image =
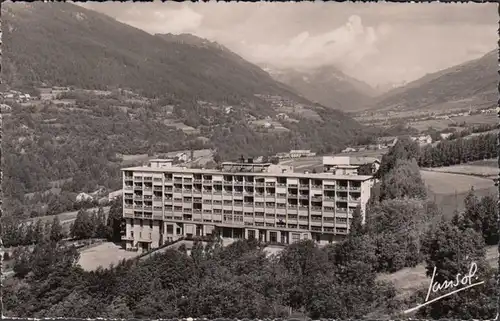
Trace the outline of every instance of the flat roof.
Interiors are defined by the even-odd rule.
[[[271,163],[258,163],[260,162],[252,163],[247,163],[229,162],[225,162],[221,163],[222,166],[226,165],[241,166],[269,166],[273,164]]]
[[[179,167],[155,168],[144,166],[138,166],[134,167],[122,168],[121,171],[133,171],[137,172],[140,171],[144,172],[171,173],[204,174],[209,175],[228,175],[247,176],[282,177],[305,178],[309,178],[340,180],[348,180],[363,181],[371,179],[374,176],[366,175],[337,175],[329,173],[307,173],[309,174],[293,172],[278,173],[270,172],[232,172],[216,170],[198,169]]]
[[[358,168],[361,166],[357,165],[353,165],[339,164],[323,164],[326,166],[330,166],[340,168],[351,169]]]

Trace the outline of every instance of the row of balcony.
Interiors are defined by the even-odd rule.
[[[349,186],[351,187],[346,186],[336,185],[326,185],[322,186],[320,185],[301,185],[298,188],[297,184],[279,184],[269,183],[255,184],[245,184],[246,186],[267,187],[273,187],[271,188],[280,187],[284,187],[296,189],[314,189],[335,190],[344,191],[351,190],[356,191],[362,188],[359,186]],[[157,185],[153,186],[149,186],[137,185],[133,186],[132,184],[128,184],[124,186],[124,189],[131,189],[132,187],[135,189],[158,190],[162,190],[163,186]],[[236,187],[243,184],[234,184]],[[171,185],[166,185],[165,188],[171,187]],[[193,185],[191,184],[186,184],[185,181],[183,185]],[[208,185],[210,182],[203,182]]]
[[[247,217],[239,216],[231,216],[227,214],[215,214],[207,215],[187,214],[175,213],[178,215],[168,216],[164,217],[168,219],[190,221],[197,219],[208,219],[210,220],[223,218],[224,221],[229,222],[264,222],[282,224],[294,224],[313,225],[321,226],[339,224],[348,224],[348,218],[331,218],[327,219],[315,218],[311,218],[300,216],[297,218],[279,218],[272,216]],[[144,213],[134,212],[136,213],[126,213],[125,217],[130,218],[136,218],[163,219],[158,215],[148,215]]]
[[[126,196],[125,199],[128,200],[132,200],[141,202],[144,201],[149,201],[162,202],[171,205],[171,203],[182,204],[191,204],[195,203],[200,204],[212,204],[217,205],[221,204],[226,205],[258,207],[264,207],[266,202],[259,202],[258,200],[253,202],[245,202],[241,200],[224,200],[224,204],[221,200],[204,199],[184,200],[180,199],[155,197],[151,198]],[[360,198],[355,199],[353,198],[340,198],[332,198],[324,199],[325,202],[331,201],[332,202],[342,203],[343,202],[356,203],[360,203]],[[309,205],[293,204],[288,203],[288,208],[309,208]],[[267,203],[275,203],[277,208],[285,208],[287,204],[283,203],[267,202]],[[321,199],[312,199],[312,201],[316,201],[321,202]],[[265,205],[270,207],[274,207],[274,205]],[[314,204],[311,208],[315,208]]]
[[[242,227],[262,227],[283,229],[294,230],[313,231],[322,232],[328,232],[347,233],[348,229],[348,225],[345,223],[336,223],[332,222],[320,224],[311,223],[311,224],[284,223],[266,222],[261,221],[261,222],[256,221],[252,222],[237,220],[222,219],[220,218],[216,220],[195,218],[191,217],[172,216],[166,218],[176,221],[184,223],[191,223],[195,222],[200,223],[209,223],[233,225],[238,225]]]
[[[267,195],[262,194],[242,193],[235,193],[236,196],[241,195],[247,194],[247,196],[253,196],[257,198],[274,198],[283,199],[287,198],[292,199],[299,199],[316,201],[329,200],[334,200],[347,201],[347,200],[356,201],[360,198],[352,198],[354,197],[349,198],[345,196],[312,196],[306,195],[288,194],[265,194]],[[124,199],[132,199],[142,200],[140,199],[148,200],[152,200],[161,201],[163,197],[159,196],[147,195],[135,195],[125,194]],[[215,193],[212,195],[218,195],[235,196],[221,193]],[[165,199],[170,199],[173,197],[166,196]]]
[[[340,208],[333,212],[322,212],[320,209],[309,211],[291,213],[286,211],[281,211],[278,208],[276,212],[270,212],[268,208],[266,212],[245,212],[245,216],[250,217],[263,217],[264,215],[272,217],[285,218],[295,219],[297,217],[316,219],[321,220],[322,217],[329,219],[329,217],[322,215],[353,215],[355,210],[345,210],[344,208]],[[218,215],[222,214],[231,215],[243,215],[242,211],[231,209],[208,209],[186,208],[165,209],[165,213],[189,213],[187,214],[195,213],[211,215]],[[155,213],[161,215],[163,214],[163,210],[161,207],[129,205],[125,205],[124,209],[139,211],[147,213]],[[124,211],[125,214],[130,211]]]
[[[362,188],[359,186],[354,186],[330,185],[308,185],[300,184],[302,185],[294,184],[272,183],[250,183],[248,182],[244,184],[241,182],[236,182],[233,184],[224,183],[209,181],[203,181],[202,183],[206,185],[212,184],[214,183],[221,186],[223,185],[246,186],[269,187],[283,187],[305,189],[314,189],[335,190],[359,190]],[[163,186],[159,185],[151,186],[145,187],[143,188],[147,189],[151,189],[160,190]],[[127,184],[124,188],[129,189],[132,185]],[[142,190],[142,185],[135,185],[135,188],[141,188]],[[187,184],[184,181],[184,185],[193,185],[191,184]],[[172,185],[167,185],[164,187],[168,187]],[[196,180],[194,180],[194,183],[197,183]],[[177,183],[182,183],[181,181]]]
[[[174,188],[172,189],[165,189],[164,192],[177,193],[205,195],[241,196],[242,195],[260,197],[292,198],[307,199],[320,200],[324,198],[328,198],[330,199],[334,198],[347,199],[347,196],[323,195],[302,194],[294,193],[279,193],[269,192],[265,193],[254,191],[235,191],[231,192],[218,190],[208,190],[184,189]],[[148,189],[134,188],[133,190],[140,191],[148,191]],[[126,188],[126,190],[132,191],[132,189],[133,188]],[[161,190],[156,192],[162,192]],[[144,196],[150,196],[149,194]]]
[[[183,188],[178,188],[166,187],[162,189],[161,187],[157,187],[153,188],[140,186],[133,186],[127,185],[129,186],[124,186],[123,190],[136,191],[144,191],[171,192],[173,191],[181,193],[181,192],[188,193],[195,193],[220,194],[231,195],[236,194],[247,193],[251,194],[255,193],[264,195],[265,193],[257,191],[223,191],[219,189],[205,189]],[[348,189],[346,188],[337,188],[336,191],[348,191],[352,192],[354,191],[358,192],[361,190],[360,187],[352,187]],[[308,196],[308,194],[289,193],[287,194],[299,195],[303,195]],[[324,191],[329,190],[328,188]],[[334,189],[330,189],[333,191]]]
[[[324,210],[329,211],[333,210],[333,207],[329,206],[324,206],[300,204],[289,204],[281,203],[267,204],[263,202],[250,202],[234,201],[230,203],[221,203],[223,202],[216,203],[216,201],[208,200],[203,200],[203,204],[212,206],[237,207],[241,207],[241,206],[253,208],[262,208],[295,209],[318,211]],[[202,204],[201,200],[190,202],[180,200],[176,200],[172,201],[171,199],[165,201],[172,203],[177,206],[190,206],[193,204]],[[139,207],[146,206],[153,206],[153,203],[137,204],[133,204],[125,203],[124,205],[125,207],[134,205]],[[336,207],[337,210],[347,209],[347,207]],[[165,204],[165,206],[172,206],[172,204]],[[353,201],[353,203],[359,202],[359,200]],[[164,206],[155,205],[161,208]]]

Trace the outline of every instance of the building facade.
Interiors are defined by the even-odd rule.
[[[371,176],[339,176],[329,173],[311,174],[295,173],[292,166],[284,167],[279,165],[251,163],[224,163],[221,170],[192,169],[172,166],[172,160],[152,160],[149,166],[123,168],[123,213],[126,224],[126,234],[123,239],[127,248],[138,248],[146,250],[160,246],[165,242],[188,236],[219,236],[225,238],[254,238],[265,242],[289,244],[304,239],[313,239],[323,245],[343,238],[348,232],[354,210],[359,206],[364,220],[365,206],[369,198],[373,181]]]

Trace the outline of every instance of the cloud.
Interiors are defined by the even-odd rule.
[[[276,3],[271,2],[249,3],[222,3],[210,2],[186,3],[157,1],[139,4],[134,2],[114,3],[108,1],[81,3],[86,7],[111,15],[120,21],[142,29],[150,33],[189,33],[221,43],[253,63],[275,65],[279,67],[316,67],[329,64],[334,65],[350,75],[373,84],[391,82],[410,81],[429,73],[478,57],[496,47],[498,19],[494,9],[495,4],[441,4],[437,3],[405,4],[379,2],[375,3],[324,2]]]
[[[199,28],[203,20],[203,16],[190,8],[185,6],[178,10],[159,11],[155,11],[155,17],[158,17],[155,20],[155,24],[157,27],[155,31],[159,33],[171,33],[176,34],[195,31]]]
[[[152,34],[159,33],[170,33],[174,34],[191,33],[200,29],[204,16],[185,5],[180,8],[174,8],[170,7],[166,10],[160,7],[156,8],[151,7],[147,8],[140,5],[135,5],[125,9],[117,19],[122,22],[134,26],[138,27]],[[148,19],[143,19],[144,16],[148,16]]]
[[[288,43],[280,45],[258,44],[253,45],[246,43],[241,45],[245,47],[240,49],[241,54],[254,61],[276,65],[280,67],[315,67],[327,64],[331,64],[351,66],[356,64],[361,60],[370,55],[378,52],[376,46],[379,36],[383,36],[390,32],[390,26],[384,25],[377,29],[363,26],[361,17],[353,15],[348,18],[346,23],[340,27],[324,33],[313,35],[306,31],[300,33],[288,41]]]

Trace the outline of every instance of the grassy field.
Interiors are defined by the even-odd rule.
[[[82,251],[78,263],[84,270],[91,271],[97,269],[100,265],[104,268],[108,268],[112,264],[116,265],[118,263],[123,259],[130,259],[135,257],[141,254],[140,252],[127,251],[123,249],[118,245],[111,242],[106,242],[101,244]]]
[[[498,175],[499,171],[498,167],[485,166],[477,165],[465,164],[456,165],[443,167],[431,168],[425,168],[424,171],[435,172],[447,173],[458,174],[469,175],[487,178],[491,178]]]
[[[424,181],[428,188],[430,198],[434,200],[446,217],[451,217],[456,209],[460,211],[464,209],[464,200],[468,193],[471,187],[474,187],[475,192],[478,197],[489,195],[497,195],[497,189],[491,179],[482,178],[469,175],[465,175],[437,172],[433,172],[421,170],[421,174]]]
[[[152,157],[149,157],[148,154],[137,154],[133,155],[122,155],[122,165],[126,166],[127,165],[133,165],[138,163],[147,161],[147,160]]]
[[[419,130],[427,130],[429,126],[439,130],[449,128],[449,125],[455,124],[459,124],[464,122],[469,125],[490,124],[494,124],[498,123],[498,119],[496,115],[486,114],[477,114],[479,115],[464,116],[454,117],[450,119],[436,119],[421,121],[413,122],[408,125]]]
[[[477,166],[482,166],[493,167],[498,169],[499,166],[497,157],[492,159],[483,160],[471,162],[466,165]]]
[[[420,170],[421,175],[425,183],[433,193],[442,194],[452,194],[466,192],[470,190],[471,186],[476,190],[479,190],[492,187],[494,186],[494,182],[490,179],[482,178],[469,175],[465,175],[435,171]]]

